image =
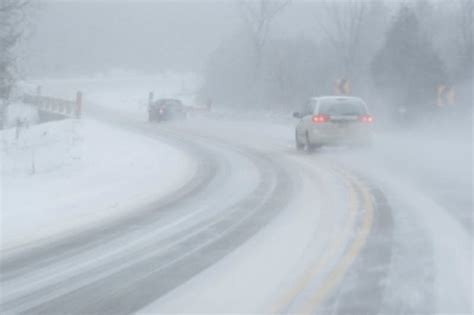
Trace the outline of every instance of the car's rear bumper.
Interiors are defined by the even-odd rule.
[[[339,131],[328,131],[316,129],[313,129],[310,134],[310,140],[311,144],[318,145],[328,145],[332,146],[343,145],[369,145],[372,141],[372,135],[370,131],[365,129],[354,129]]]

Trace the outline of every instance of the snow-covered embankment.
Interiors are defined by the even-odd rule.
[[[2,131],[1,160],[1,249],[6,250],[46,237],[59,236],[123,214],[128,211],[132,211],[180,187],[194,172],[194,164],[184,153],[160,141],[131,133],[91,120],[66,120],[33,126],[23,130],[17,140],[14,129]]]

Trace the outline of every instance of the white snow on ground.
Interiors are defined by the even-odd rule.
[[[473,310],[474,292],[473,288],[474,266],[473,256],[472,167],[472,137],[463,126],[457,126],[451,130],[425,129],[399,130],[398,133],[379,133],[378,138],[373,148],[367,151],[358,151],[342,150],[338,152],[328,150],[322,154],[336,160],[368,177],[375,183],[382,187],[392,208],[396,225],[395,234],[395,244],[399,254],[413,250],[420,239],[425,245],[418,249],[419,257],[406,257],[402,263],[393,267],[398,275],[431,268],[424,263],[433,264],[434,279],[435,310],[442,313],[464,313],[468,310]],[[411,298],[416,300],[419,293],[413,288],[395,285],[386,303],[393,304],[407,303],[407,293],[411,292]],[[431,252],[431,261],[422,255]],[[430,283],[425,283],[425,289],[429,290]],[[401,282],[392,277],[391,281]],[[424,287],[418,283],[417,288]],[[411,283],[408,278],[405,283]]]
[[[293,172],[298,172],[302,182],[298,186],[304,188],[296,193],[298,197],[270,224],[263,228],[259,233],[222,260],[157,301],[142,309],[138,314],[223,314],[227,313],[250,314],[263,314],[271,312],[280,306],[282,295],[287,292],[302,271],[311,266],[315,259],[322,256],[334,233],[345,219],[345,211],[339,211],[347,208],[347,200],[338,197],[346,193],[345,188],[332,174],[317,166],[313,166],[314,173],[308,174],[296,167]],[[306,202],[309,197],[315,198],[311,203]],[[318,182],[318,190],[313,185],[314,181]],[[266,147],[261,142],[259,147]]]
[[[5,127],[9,128],[10,127],[15,127],[19,120],[22,124],[28,124],[28,125],[32,124],[37,123],[39,119],[38,115],[38,111],[33,107],[27,104],[20,102],[13,102],[7,106],[6,115]]]
[[[397,132],[379,132],[374,147],[368,150],[355,150],[348,148],[327,148],[314,155],[314,166],[318,165],[317,159],[336,161],[366,177],[384,191],[392,208],[394,219],[394,259],[388,281],[389,287],[384,297],[383,306],[419,309],[425,307],[422,303],[434,303],[434,310],[443,313],[465,313],[472,309],[473,294],[472,285],[473,266],[472,253],[473,249],[472,224],[463,220],[472,220],[472,147],[471,138],[461,134],[442,134],[416,130],[409,132],[400,130]],[[144,314],[183,312],[223,313],[231,310],[239,312],[267,312],[271,310],[263,304],[272,300],[269,288],[278,285],[276,279],[281,279],[285,270],[297,276],[302,270],[298,268],[288,269],[292,258],[302,259],[297,252],[309,241],[311,228],[318,225],[318,204],[312,212],[300,205],[292,205],[293,213],[284,213],[250,241],[221,262],[142,310]],[[226,138],[232,133],[243,142],[251,140],[248,144],[259,145],[254,135],[264,135],[268,146],[278,147],[288,152],[293,149],[293,126],[264,122],[238,122],[234,120],[221,122]],[[414,274],[425,273],[433,282],[421,283],[417,280],[411,280]],[[423,295],[430,290],[434,290],[434,300],[423,300]]]
[[[383,130],[383,126],[379,126],[374,148],[364,151],[354,151],[350,149],[325,149],[316,155],[324,159],[335,160],[367,177],[384,191],[392,208],[394,219],[394,237],[395,247],[392,273],[389,282],[394,287],[388,290],[384,305],[419,303],[420,289],[431,290],[432,283],[410,283],[411,274],[424,270],[434,278],[434,298],[436,311],[452,313],[472,309],[473,291],[472,188],[472,135],[437,126],[432,130],[397,129]],[[143,311],[147,312],[184,310],[180,306],[188,306],[185,310],[213,310],[226,313],[234,306],[243,311],[265,311],[257,298],[262,289],[267,291],[284,269],[291,265],[290,255],[297,255],[311,231],[310,220],[304,221],[301,217],[317,219],[317,213],[305,212],[299,207],[292,216],[285,213],[255,237],[229,256]],[[126,80],[85,80],[81,83],[71,82],[64,84],[73,87],[83,84],[86,100],[129,114],[132,119],[145,117],[148,90],[156,90],[157,82],[146,78],[130,78]],[[249,123],[236,122],[240,116],[226,111],[219,113],[215,104],[214,117],[225,122],[224,127],[228,130],[232,128],[226,119],[236,123],[248,136],[240,134],[241,141],[254,141],[255,134],[264,134],[268,145],[281,148],[287,152],[293,150],[293,126],[297,121],[288,122],[288,118],[272,114],[260,119],[255,118]],[[180,91],[179,85],[175,82],[163,90]],[[54,89],[54,81],[44,82],[44,90]],[[250,287],[258,276],[261,275],[260,287]],[[286,239],[285,235],[293,235],[291,239]],[[279,120],[279,125],[269,122]],[[271,257],[269,262],[265,257]]]
[[[2,131],[1,166],[1,189],[3,198],[2,202],[1,221],[2,251],[41,238],[67,232],[71,233],[76,229],[100,222],[133,210],[176,189],[193,175],[195,164],[184,153],[162,142],[142,136],[129,133],[93,120],[66,120],[33,126],[23,129],[17,141],[14,129]]]

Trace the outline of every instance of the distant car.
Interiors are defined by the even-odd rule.
[[[149,122],[157,121],[161,121],[181,119],[185,119],[187,115],[185,108],[183,104],[180,100],[176,99],[159,99],[149,105],[148,111],[149,113]]]
[[[294,112],[293,116],[300,119],[296,127],[295,134],[296,147],[299,151],[305,149],[312,150],[322,146],[331,145],[369,145],[371,141],[371,126],[373,119],[369,112],[367,105],[361,98],[354,97],[326,96],[324,97],[314,97],[308,100],[300,112]]]

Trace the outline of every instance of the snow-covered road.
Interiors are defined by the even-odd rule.
[[[1,311],[8,313],[55,314],[254,313],[471,313],[473,297],[472,188],[472,146],[453,145],[452,149],[464,148],[463,156],[447,154],[424,163],[418,147],[397,144],[393,134],[381,134],[372,150],[325,149],[313,155],[294,151],[292,124],[259,120],[251,122],[200,117],[177,123],[150,124],[135,116],[89,104],[88,116],[126,132],[173,146],[192,160],[197,169],[181,189],[160,196],[151,204],[137,207],[122,216],[51,242],[41,244],[2,257],[1,283],[2,289]],[[426,142],[425,153],[439,145]],[[442,164],[441,159],[455,165]],[[401,152],[400,147],[412,149]]]

